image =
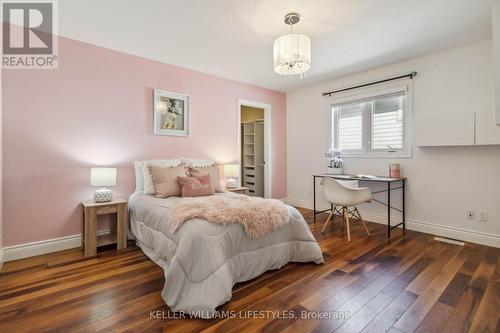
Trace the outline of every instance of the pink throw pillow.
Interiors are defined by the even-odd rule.
[[[156,193],[156,197],[161,198],[166,198],[172,196],[177,196],[181,195],[181,189],[177,180],[177,176],[185,176],[186,174],[184,166],[168,167],[162,167],[151,165],[150,164],[149,169],[153,182]]]
[[[177,179],[181,188],[182,197],[193,197],[213,195],[214,191],[209,174],[193,177],[182,177],[178,176]]]
[[[193,177],[200,177],[200,176],[209,174],[210,176],[212,187],[215,192],[224,192],[224,191],[221,184],[221,179],[219,165],[212,165],[214,166],[196,167],[188,167],[189,174]]]

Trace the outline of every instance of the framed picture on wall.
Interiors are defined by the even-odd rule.
[[[180,136],[188,136],[189,132],[189,96],[183,94],[156,89],[154,89],[153,111],[154,125],[154,135]]]

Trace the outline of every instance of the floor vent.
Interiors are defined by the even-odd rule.
[[[434,240],[442,242],[444,242],[457,245],[463,246],[466,244],[462,241],[448,238],[440,237],[435,237]]]

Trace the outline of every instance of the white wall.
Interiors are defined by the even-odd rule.
[[[324,92],[416,71],[420,74],[413,82],[413,115],[424,112],[460,112],[471,110],[489,113],[493,123],[494,101],[492,51],[492,41],[482,42],[441,52],[360,73],[292,92],[287,94],[287,134],[288,201],[293,204],[310,207],[312,200],[312,174],[325,172],[327,162],[322,154],[330,147],[331,123],[330,106],[333,98],[321,96]],[[412,229],[496,246],[500,245],[500,146],[472,146],[468,147],[413,147],[413,155],[410,159],[366,158],[346,158],[344,173],[387,175],[389,162],[400,162],[403,175],[408,177],[407,198],[407,209],[408,227]],[[382,221],[386,214],[386,208],[373,203],[361,206],[368,220]],[[466,220],[465,209],[486,210],[489,214],[489,221],[485,223]],[[386,197],[377,195],[381,200]]]

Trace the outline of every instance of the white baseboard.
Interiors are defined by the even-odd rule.
[[[500,235],[495,235],[453,227],[439,225],[423,221],[406,218],[406,228],[410,230],[416,231],[449,238],[500,248]],[[387,225],[387,215],[370,213],[366,211],[362,211],[363,217],[367,220],[373,222]],[[281,200],[290,205],[309,209],[313,209],[313,203],[308,201],[291,198],[285,198]],[[321,203],[316,203],[316,209],[319,210],[329,209],[329,204]],[[391,220],[393,225],[401,222],[401,218],[396,217]]]
[[[46,240],[9,246],[3,248],[3,258],[6,262],[29,257],[60,251],[75,248],[81,247],[83,239],[81,234],[75,235]],[[97,235],[102,235],[111,233],[109,229],[97,231]]]

